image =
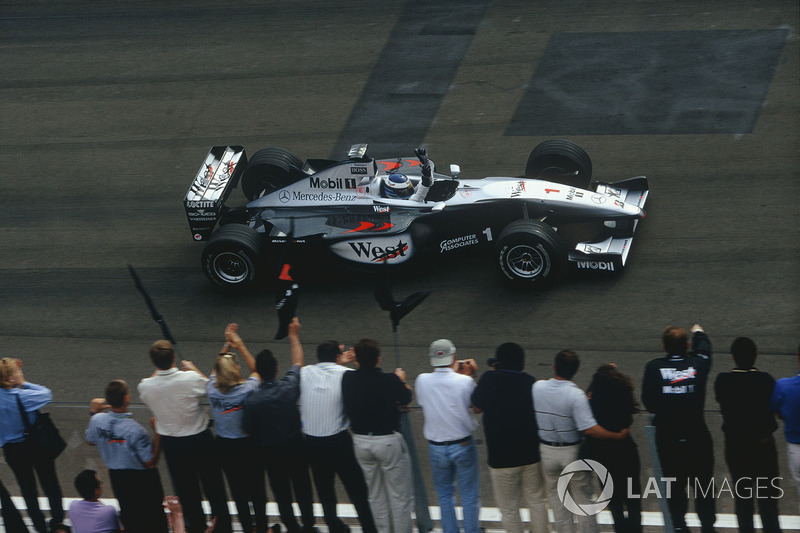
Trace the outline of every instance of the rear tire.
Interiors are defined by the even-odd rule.
[[[533,149],[528,159],[525,172],[526,177],[543,179],[549,181],[583,189],[589,189],[592,175],[592,163],[587,153],[579,146],[572,141],[564,140],[549,140],[541,143]]]
[[[216,285],[231,289],[242,289],[254,285],[258,279],[259,263],[261,259],[263,247],[263,242],[260,234],[248,226],[234,223],[222,226],[213,233],[202,253],[202,266],[205,274]]]
[[[278,147],[270,147],[258,151],[250,158],[241,178],[241,184],[244,195],[250,202],[292,183],[297,173],[296,169],[300,170],[303,166],[303,162],[289,151]]]
[[[566,261],[566,248],[562,240],[552,227],[542,222],[531,220],[518,220],[509,224],[501,233],[498,239],[497,254],[500,270],[506,280],[519,286],[534,287],[545,286],[564,273]]]

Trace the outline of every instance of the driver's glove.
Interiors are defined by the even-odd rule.
[[[423,186],[428,187],[432,186],[433,182],[432,178],[432,174],[430,164],[427,155],[427,151],[423,148],[415,148],[415,153],[421,163],[422,183]]]

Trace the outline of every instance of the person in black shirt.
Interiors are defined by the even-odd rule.
[[[753,516],[757,500],[764,531],[770,533],[780,532],[777,501],[781,494],[778,482],[778,459],[775,441],[772,434],[778,427],[774,414],[770,409],[770,401],[775,384],[774,378],[767,373],[758,371],[754,366],[757,355],[757,347],[751,339],[739,336],[731,345],[731,351],[736,367],[730,372],[723,372],[717,376],[715,384],[716,399],[720,404],[723,420],[722,428],[725,438],[725,456],[732,478],[730,483],[733,490],[736,512],[740,533],[754,532]]]
[[[628,491],[632,494],[641,495],[640,468],[640,461],[636,444],[629,434],[624,440],[600,440],[587,435],[581,450],[581,457],[597,461],[608,469],[615,488],[608,506],[614,520],[615,532],[620,533],[638,533],[642,532],[641,515],[641,499],[627,497]],[[594,375],[587,391],[591,408],[598,424],[611,431],[620,431],[631,426],[633,421],[633,413],[637,410],[632,379],[620,372],[615,364],[609,363],[600,366]]]
[[[471,398],[474,411],[483,413],[483,424],[487,447],[489,468],[496,505],[501,511],[504,528],[508,533],[522,533],[523,529],[519,510],[524,502],[529,507],[532,533],[545,533],[549,531],[546,489],[541,469],[538,432],[531,390],[536,378],[524,372],[524,350],[520,345],[510,342],[499,345],[496,350],[494,368],[481,376]]]
[[[282,522],[290,533],[296,533],[301,531],[294,514],[292,503],[292,488],[302,516],[303,532],[316,532],[311,487],[305,445],[301,431],[301,420],[297,404],[300,394],[300,370],[304,361],[302,346],[298,336],[300,324],[296,316],[288,326],[288,335],[291,345],[291,367],[283,378],[277,380],[278,362],[270,350],[264,350],[256,356],[256,370],[262,382],[259,389],[250,394],[243,404],[243,428],[255,441],[259,448],[278,507]]]
[[[400,430],[400,408],[409,404],[412,398],[411,389],[406,382],[406,373],[400,367],[393,373],[383,373],[379,367],[380,361],[380,345],[372,339],[361,339],[354,347],[359,368],[355,371],[344,373],[342,379],[342,393],[344,410],[350,420],[356,457],[363,471],[369,492],[369,500],[376,526],[380,532],[410,533],[412,529],[412,512],[414,505],[414,492],[410,456]]]
[[[694,492],[696,510],[703,533],[713,533],[716,519],[716,509],[712,487],[714,459],[712,438],[705,423],[704,414],[706,386],[711,364],[711,342],[701,326],[696,324],[692,327],[691,350],[688,332],[682,328],[671,326],[666,328],[662,335],[662,345],[667,355],[651,360],[645,367],[642,388],[642,400],[645,407],[654,415],[657,449],[664,478],[675,478],[668,503],[675,532],[686,531],[685,515],[687,508],[686,486]]]

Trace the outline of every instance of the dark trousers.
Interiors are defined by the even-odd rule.
[[[336,474],[338,475],[358,515],[364,533],[378,533],[368,501],[368,491],[362,470],[355,457],[352,438],[348,430],[338,434],[327,437],[306,437],[309,458],[315,487],[322,506],[326,524],[332,533],[340,533],[349,529],[336,514],[337,498],[334,486]]]
[[[268,474],[269,482],[279,509],[281,520],[290,533],[297,533],[301,529],[294,515],[292,491],[300,510],[304,529],[311,530],[315,522],[313,507],[311,483],[308,470],[308,463],[306,455],[305,444],[302,438],[298,438],[278,446],[259,447]]]
[[[164,494],[158,470],[154,469],[137,470],[131,469],[109,469],[109,476],[113,492],[119,503],[121,518],[126,533],[167,533],[168,527],[165,512],[162,503],[164,499]]]
[[[714,460],[712,439],[707,429],[703,428],[677,438],[674,432],[657,428],[656,443],[664,477],[677,479],[672,485],[671,496],[668,501],[671,517],[675,528],[686,529],[685,516],[688,504],[686,489],[688,485],[695,498],[695,510],[701,523],[701,528],[704,533],[714,532],[713,524],[716,520],[716,509],[714,497],[713,476]]]
[[[726,461],[731,473],[734,496],[735,509],[740,533],[750,533],[754,531],[753,518],[757,501],[764,533],[777,533],[781,531],[778,518],[778,500],[782,494],[778,484],[779,475],[777,450],[773,436],[769,436],[763,439],[755,440],[737,438],[733,439],[726,437],[725,446]]]
[[[227,499],[222,474],[218,460],[214,453],[214,441],[210,431],[206,430],[198,434],[185,437],[172,437],[162,436],[161,441],[171,479],[183,509],[185,525],[188,533],[203,533],[207,527],[206,518],[202,506],[202,491],[206,495],[216,520],[215,533],[227,533],[231,531],[231,520],[227,505]]]
[[[613,482],[614,490],[608,505],[609,510],[614,520],[614,529],[616,533],[642,533],[641,514],[641,498],[627,498],[629,478],[632,494],[641,495],[640,473],[641,469],[637,445],[630,437],[621,441],[593,439],[587,436],[581,449],[581,458],[596,460],[607,468]]]
[[[0,504],[2,507],[2,517],[6,533],[28,533],[28,530],[19,512],[16,508],[12,500],[10,495],[4,485],[0,481]]]
[[[252,438],[230,439],[216,436],[217,453],[227,480],[231,495],[236,505],[239,520],[245,533],[251,533],[253,525],[251,514],[250,503],[254,514],[257,533],[264,533],[268,530],[266,511],[267,496],[265,486],[264,471],[261,467],[261,460],[257,456],[257,450]]]
[[[27,506],[28,514],[33,522],[36,529],[39,533],[45,533],[47,528],[44,516],[39,507],[35,476],[37,476],[51,508],[51,525],[63,523],[64,513],[62,502],[62,493],[57,476],[53,459],[43,457],[29,446],[27,442],[7,443],[4,447],[6,461],[14,473]]]

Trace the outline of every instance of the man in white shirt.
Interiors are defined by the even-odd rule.
[[[220,466],[214,455],[213,437],[208,427],[208,417],[200,402],[205,397],[207,378],[189,361],[181,361],[182,371],[177,368],[174,348],[168,340],[158,340],[150,348],[150,358],[156,369],[152,376],[141,381],[138,388],[140,398],[156,417],[155,430],[161,437],[161,442],[171,479],[183,508],[187,533],[204,532],[207,526],[202,503],[201,483],[216,520],[215,532],[227,533],[231,531],[231,521]]]
[[[350,370],[342,365],[353,360],[356,355],[352,349],[343,353],[344,346],[334,341],[328,341],[317,346],[317,364],[302,367],[300,385],[300,409],[303,432],[305,433],[313,479],[321,503],[326,524],[332,533],[346,533],[350,529],[336,514],[337,499],[334,484],[336,475],[338,475],[358,515],[364,533],[378,533],[369,504],[367,488],[363,473],[355,457],[352,438],[348,430],[350,424],[344,413],[341,384],[343,373]]]
[[[429,444],[429,456],[434,484],[441,513],[441,522],[444,533],[459,533],[459,528],[455,510],[454,496],[456,479],[463,512],[463,525],[465,533],[476,533],[480,531],[479,512],[480,508],[479,469],[478,457],[472,433],[478,425],[471,411],[471,396],[476,384],[472,376],[478,368],[473,360],[461,362],[456,360],[456,349],[452,342],[441,338],[430,345],[429,356],[434,372],[420,374],[415,381],[417,400],[423,410],[424,418],[423,433]]]
[[[557,354],[553,365],[554,377],[548,380],[538,380],[532,387],[533,403],[539,430],[541,461],[551,507],[554,517],[554,529],[559,533],[571,533],[575,526],[572,518],[577,517],[579,532],[597,532],[598,528],[595,515],[577,515],[568,510],[559,497],[557,487],[560,476],[565,467],[577,460],[581,440],[584,433],[598,439],[622,440],[630,433],[628,427],[620,432],[611,432],[597,424],[586,395],[571,379],[577,372],[580,362],[577,354],[570,350],[563,350]],[[590,503],[593,491],[592,473],[587,471],[576,471],[573,475],[568,486],[572,499],[580,505]]]

